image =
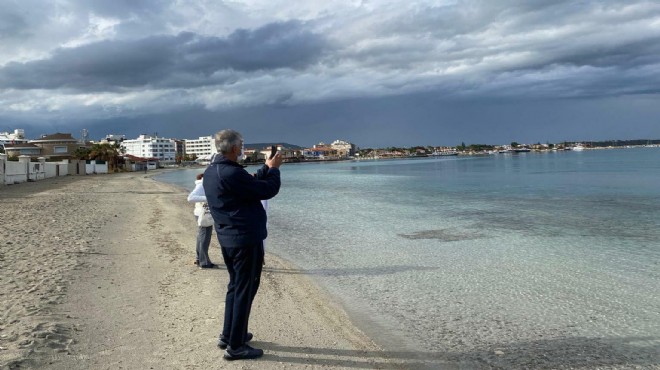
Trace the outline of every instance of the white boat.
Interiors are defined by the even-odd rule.
[[[582,151],[586,148],[581,143],[577,143],[573,146],[572,150],[575,151]]]

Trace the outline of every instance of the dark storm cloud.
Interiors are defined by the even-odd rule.
[[[228,121],[257,141],[283,140],[304,145],[341,138],[363,145],[433,143],[536,141],[657,135],[659,107],[655,102],[660,91],[660,2],[652,0],[397,0],[374,0],[358,2],[311,0],[304,2],[270,1],[160,0],[57,0],[20,0],[0,6],[0,122],[13,118],[59,131],[66,127],[88,128],[100,136],[112,131],[132,136],[144,131],[182,137],[206,136]]]
[[[461,68],[473,71],[462,74],[467,78],[482,77],[482,83],[504,72],[511,76],[518,76],[536,71],[547,72],[549,77],[556,76],[552,69],[559,67],[592,67],[612,70],[610,74],[601,78],[618,80],[622,74],[639,69],[636,74],[643,74],[657,82],[660,57],[660,32],[654,24],[660,17],[660,7],[649,2],[583,1],[471,1],[443,6],[419,6],[407,12],[393,11],[394,15],[374,24],[366,33],[391,42],[363,43],[360,48],[345,50],[347,56],[373,68],[404,68],[408,70],[419,68]],[[619,83],[626,86],[629,81],[622,79]],[[559,76],[556,83],[563,84],[564,80]],[[445,81],[456,76],[446,76]]]
[[[30,35],[29,28],[28,24],[24,18],[18,14],[12,13],[6,13],[0,12],[0,41],[8,39],[20,38],[24,38]]]
[[[58,48],[50,58],[22,63],[13,62],[0,69],[0,87],[19,89],[58,89],[62,88],[86,91],[112,91],[123,88],[149,87],[153,88],[192,87],[221,84],[227,80],[226,74],[214,76],[217,72],[228,71],[253,72],[259,70],[270,70],[284,68],[302,68],[317,61],[324,49],[325,41],[321,36],[306,29],[303,23],[295,21],[269,24],[254,30],[237,30],[225,38],[203,36],[191,33],[183,33],[173,36],[154,36],[136,40],[123,40],[103,41],[72,48]]]
[[[572,53],[560,54],[547,59],[552,63],[556,63],[582,66],[586,65],[590,66],[601,67],[617,66],[621,69],[629,69],[639,67],[646,65],[652,65],[660,63],[660,35],[656,37],[651,37],[630,43],[617,45],[601,45],[594,47],[574,50]]]
[[[658,113],[657,105],[653,99],[641,100],[637,97],[596,100],[587,99],[563,100],[531,100],[522,105],[519,101],[491,100],[442,102],[438,100],[432,93],[380,98],[354,99],[284,107],[271,105],[215,111],[194,108],[173,112],[152,114],[139,117],[110,118],[96,121],[78,121],[73,132],[78,132],[83,128],[89,129],[92,137],[101,137],[110,133],[121,133],[131,137],[156,131],[160,134],[180,138],[193,138],[209,135],[225,128],[239,129],[248,142],[265,142],[280,141],[303,146],[310,146],[321,141],[330,142],[336,139],[348,140],[363,148],[370,147],[428,145],[457,145],[461,143],[509,144],[512,140],[524,143],[620,139],[636,139],[644,137],[658,137],[657,119]],[[71,120],[63,120],[52,128],[53,133],[63,126],[74,124]],[[620,122],[634,123],[634,130]],[[35,135],[42,132],[31,130]]]

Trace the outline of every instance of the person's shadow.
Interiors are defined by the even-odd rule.
[[[416,351],[393,351],[351,350],[344,349],[284,346],[268,342],[255,342],[256,346],[264,349],[265,354],[262,360],[281,363],[325,367],[393,369],[558,369],[569,368],[574,369],[627,368],[660,368],[660,337],[632,337],[610,338],[567,337],[543,340],[513,342],[507,345],[495,345],[491,348],[477,348],[460,352],[438,352],[422,350]]]

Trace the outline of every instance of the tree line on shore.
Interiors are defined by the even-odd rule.
[[[654,145],[660,144],[660,139],[648,140],[650,139],[636,139],[634,140],[617,140],[589,141],[585,143],[589,147],[596,148],[619,147],[633,146]],[[382,148],[361,148],[358,152],[360,156],[364,156],[374,151],[400,152],[410,155],[414,155],[418,153],[431,153],[437,150],[439,147],[431,146],[422,146],[400,147],[391,146]],[[471,144],[467,145],[463,142],[455,147],[440,147],[446,150],[452,150],[462,152],[480,152],[496,150],[504,145],[476,144]],[[533,144],[526,145],[513,141],[508,145],[512,148],[518,148],[522,146],[534,146],[538,147],[543,146],[550,149],[557,148],[571,147],[580,142],[577,141],[565,141],[557,144],[551,143],[541,144],[540,142]]]

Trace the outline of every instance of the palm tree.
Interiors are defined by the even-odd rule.
[[[94,144],[91,148],[89,154],[89,159],[97,160],[101,160],[105,161],[109,163],[112,170],[117,169],[117,163],[119,156],[119,152],[120,148],[118,143],[113,144],[105,143],[100,144]]]
[[[91,149],[88,147],[78,147],[74,152],[72,156],[75,159],[84,160],[88,160]]]

